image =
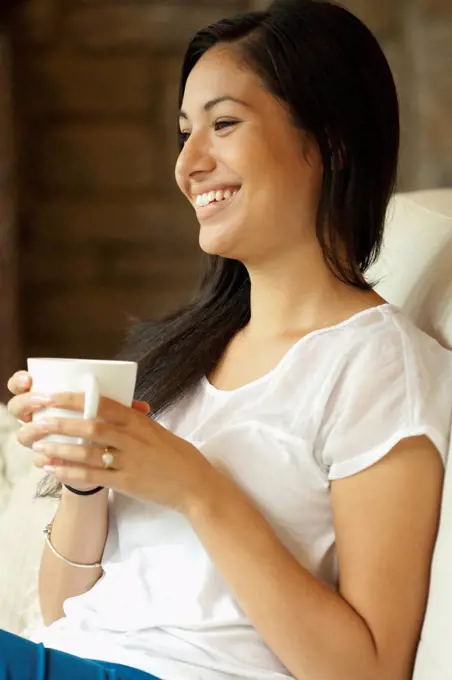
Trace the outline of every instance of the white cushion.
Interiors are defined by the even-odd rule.
[[[12,424],[11,420],[4,405],[0,404],[0,514],[6,507],[10,496],[11,488],[7,473],[7,468],[5,456],[11,436]]]
[[[389,301],[403,308],[419,326],[446,346],[452,349],[452,190],[445,189],[396,196],[390,208],[384,246],[379,260],[369,273],[370,278],[380,280],[376,290]],[[452,648],[449,631],[452,625],[452,462],[449,456],[444,489],[441,522],[433,560],[429,600],[416,662],[413,680],[450,680],[452,676]]]
[[[3,465],[3,476],[10,486],[14,486],[18,482],[20,478],[27,474],[31,466],[31,457],[30,450],[20,445],[17,440],[16,433],[19,425],[16,419],[11,416],[4,405],[0,403],[0,445],[2,453],[1,457]]]
[[[44,543],[43,529],[56,512],[57,502],[53,499],[34,499],[38,482],[43,474],[35,468],[31,466],[27,473],[18,479],[12,489],[8,505],[0,517],[0,628],[14,633],[26,635],[27,631],[42,622],[38,599],[38,570]]]
[[[450,458],[445,482],[441,523],[435,550],[428,604],[421,640],[418,650],[416,667],[413,680],[443,680],[443,678],[452,678],[452,651],[451,647],[452,605],[452,465]],[[434,662],[433,666],[430,661]]]
[[[21,635],[41,621],[37,589],[37,574],[44,541],[42,530],[54,514],[57,503],[52,499],[34,500],[38,482],[42,474],[32,466],[30,450],[18,444],[16,436],[17,422],[8,412],[5,406],[0,403],[0,628]]]
[[[379,282],[376,287],[377,291],[390,302],[403,308],[421,328],[447,346],[452,349],[452,189],[405,194],[398,194],[392,202],[389,208],[383,248],[379,260],[369,271],[368,279]],[[440,211],[434,211],[433,207],[436,202],[440,207]]]

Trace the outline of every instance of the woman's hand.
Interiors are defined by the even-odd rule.
[[[15,396],[8,402],[7,406],[8,410],[15,418],[23,423],[30,422],[34,413],[43,408],[47,407],[48,398],[47,395],[31,394],[32,382],[31,375],[25,371],[18,371],[9,380],[7,384],[8,390]]]
[[[100,397],[98,420],[89,420],[70,418],[51,418],[24,425],[18,433],[19,441],[36,452],[35,464],[54,474],[59,481],[71,485],[105,486],[139,499],[173,507],[183,512],[210,486],[216,471],[199,450],[185,440],[173,434],[146,415],[145,411],[149,412],[149,406],[142,403],[141,413],[136,409],[126,407],[108,398]],[[50,406],[54,408],[83,412],[84,394],[66,393],[52,396]],[[80,437],[90,443],[84,445],[55,443],[40,440],[50,434]],[[114,456],[111,465],[106,469],[103,459],[106,450]]]
[[[51,396],[46,394],[31,392],[33,382],[30,374],[26,371],[19,371],[10,378],[7,385],[8,389],[14,396],[7,404],[8,411],[23,425],[31,422],[34,414],[43,409],[48,408],[54,405]],[[143,413],[149,413],[149,408],[148,404],[138,401],[133,401],[133,408]],[[22,438],[21,429],[17,434],[18,440],[25,446],[31,447],[33,441]],[[92,485],[81,484],[73,486],[82,490],[90,489]],[[42,467],[42,460],[40,457],[33,460],[38,467]]]

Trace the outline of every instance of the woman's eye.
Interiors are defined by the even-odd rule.
[[[220,121],[215,121],[214,126],[215,131],[220,131],[236,125],[240,121],[234,120],[218,120]],[[179,143],[182,148],[186,142],[187,142],[189,138],[191,133],[187,131],[179,131]]]
[[[190,135],[190,133],[188,132],[182,132],[182,130],[179,134],[179,142],[182,147],[186,142],[187,142]]]
[[[235,120],[220,120],[215,122],[215,130],[218,131],[235,125],[239,122]]]

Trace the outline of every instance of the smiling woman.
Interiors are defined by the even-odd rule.
[[[220,44],[209,50],[188,74],[180,120],[182,148],[176,167],[176,178],[180,188],[197,209],[197,215],[200,225],[200,245],[203,251],[212,255],[237,260],[248,267],[255,260],[292,247],[295,240],[304,249],[316,244],[315,223],[322,173],[321,157],[316,144],[291,123],[289,112],[278,98],[270,94],[255,71],[243,66],[243,58],[235,46]],[[231,190],[231,197],[225,202],[217,203],[216,191]],[[216,91],[226,93],[210,99],[210,94]],[[277,223],[283,223],[285,228],[273,229]],[[202,207],[196,206],[201,195]]]
[[[201,30],[190,43],[182,68],[176,181],[198,217],[199,243],[208,263],[198,291],[186,306],[163,318],[138,324],[132,331],[121,358],[140,361],[136,398],[150,403],[152,414],[137,400],[131,409],[104,398],[97,422],[75,418],[25,424],[18,433],[21,442],[39,452],[36,465],[50,467],[55,479],[65,484],[41,567],[41,602],[47,626],[33,633],[35,644],[0,634],[0,679],[20,680],[25,658],[30,680],[109,677],[124,680],[145,673],[167,680],[409,680],[426,603],[431,559],[437,529],[444,465],[452,419],[452,356],[378,295],[364,275],[381,246],[386,210],[396,177],[399,137],[397,96],[391,72],[377,41],[359,20],[338,4],[311,0],[277,0],[266,11],[241,14]],[[35,395],[15,377],[10,381],[10,410],[24,421],[43,404],[83,410],[83,395]],[[88,443],[71,447],[40,440],[53,433],[82,438]],[[105,450],[114,452],[111,467],[102,465]],[[72,492],[81,484],[88,486],[86,497]]]

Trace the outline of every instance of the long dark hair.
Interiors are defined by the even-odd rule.
[[[232,44],[246,64],[258,74],[267,90],[284,103],[290,112],[294,124],[314,138],[320,151],[323,163],[323,182],[318,209],[317,235],[326,262],[337,278],[350,285],[365,290],[372,286],[363,278],[366,271],[380,251],[387,206],[396,182],[399,141],[399,118],[397,92],[388,63],[375,37],[352,13],[334,2],[310,0],[275,0],[266,11],[241,13],[213,24],[199,31],[190,42],[182,66],[179,99],[181,105],[188,76],[200,58],[215,45]],[[133,325],[120,357],[139,361],[136,398],[149,401],[155,417],[187,394],[215,367],[231,339],[250,319],[250,280],[245,266],[240,261],[205,255],[206,268],[198,289],[183,307],[157,320],[140,322]]]
[[[323,160],[324,174],[317,221],[317,233],[326,261],[338,278],[355,287],[367,289],[364,273],[378,255],[382,240],[386,209],[396,181],[399,143],[399,122],[397,93],[388,63],[375,37],[355,16],[338,4],[311,0],[277,0],[265,11],[243,13],[217,22],[199,31],[190,42],[182,66],[179,99],[181,105],[188,76],[203,54],[219,43],[232,43],[245,61],[261,78],[268,91],[287,105],[295,124],[315,137]],[[122,355],[139,361],[140,366],[136,397],[149,401],[155,415],[177,401],[216,366],[229,341],[250,319],[250,282],[246,268],[240,261],[208,255],[206,272],[192,300],[182,308],[158,321],[139,323],[133,329]]]

